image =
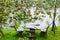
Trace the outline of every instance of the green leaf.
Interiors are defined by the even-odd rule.
[[[21,15],[23,13],[19,10],[15,13],[17,13],[17,15]]]
[[[60,15],[57,17],[60,18]]]

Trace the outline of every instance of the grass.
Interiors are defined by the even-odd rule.
[[[29,33],[30,32],[26,32],[24,31],[22,36],[20,37],[19,38],[16,34],[18,33],[13,29],[15,28],[10,28],[8,29],[2,29],[3,33],[4,31],[4,36],[2,36],[1,35],[0,40],[29,40],[27,37]],[[40,30],[36,30],[35,33],[36,37],[35,40],[60,40],[60,26],[58,27],[57,27],[55,36],[54,34],[51,30],[51,29],[50,27],[47,33],[47,35],[44,39],[44,37],[40,37]]]

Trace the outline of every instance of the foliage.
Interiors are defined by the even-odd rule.
[[[29,33],[24,31],[22,37],[17,37],[16,33],[17,35],[17,32],[13,29],[15,28],[10,29],[12,28],[8,29],[2,29],[2,31],[3,31],[5,36],[1,37],[0,36],[0,40],[24,40],[22,39],[26,40],[30,40],[25,36],[29,35],[27,34]],[[40,37],[39,33],[40,35],[40,30],[35,30],[36,38],[36,40],[59,40],[60,36],[60,26],[59,26],[56,31],[55,37],[54,34],[50,31],[50,27],[48,31],[47,37],[43,38],[44,37]]]

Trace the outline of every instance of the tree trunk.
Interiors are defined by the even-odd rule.
[[[0,36],[4,36],[4,35],[1,29],[2,27],[2,23],[0,23]]]
[[[14,28],[17,32],[17,29],[14,25]]]
[[[0,27],[0,37],[1,35],[4,36],[3,32],[2,31]]]
[[[55,28],[56,28],[56,25],[55,25],[55,17],[56,17],[56,3],[55,3],[54,15],[53,15],[53,24],[52,24],[52,30],[55,33]],[[56,2],[56,1],[55,1]]]

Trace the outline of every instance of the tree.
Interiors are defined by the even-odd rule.
[[[54,10],[53,21],[52,27],[52,31],[55,33],[56,24],[55,23],[56,11],[56,9],[57,5],[56,7],[57,0],[55,0],[55,6]]]

